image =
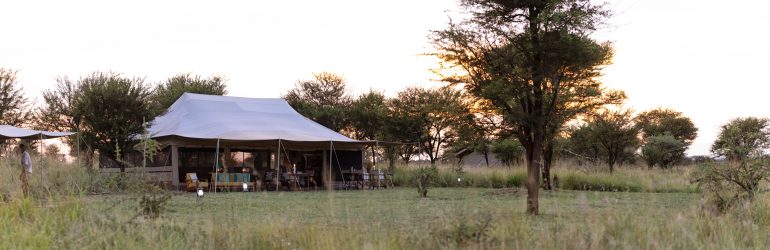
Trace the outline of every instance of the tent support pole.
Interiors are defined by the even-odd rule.
[[[217,138],[217,142],[215,151],[215,155],[214,174],[214,187],[213,189],[215,194],[216,192],[218,176],[218,172],[217,169],[219,162],[219,154],[220,140],[221,139]]]
[[[276,172],[275,177],[273,180],[276,187],[275,192],[279,191],[280,187],[280,179],[282,175],[280,171],[281,157],[281,141],[279,138],[277,146],[276,161]]]
[[[44,185],[44,172],[43,151],[43,135],[41,131],[40,136],[39,142],[40,156],[40,162],[41,180],[41,185]]]
[[[333,178],[332,156],[333,152],[333,143],[330,137],[329,161],[329,165],[328,178],[330,184],[329,188],[333,190],[336,185],[332,180]],[[343,186],[344,184],[344,173],[343,175]],[[346,189],[348,188],[346,187],[345,187]]]
[[[81,167],[81,163],[80,156],[81,158],[80,151],[80,131],[78,130],[76,137],[77,143],[76,141],[77,153],[77,161],[78,167]]]
[[[376,157],[376,153],[375,149],[379,147],[378,145],[378,141],[375,141],[375,145],[372,148],[372,166],[375,170],[376,168],[376,163],[377,165]]]

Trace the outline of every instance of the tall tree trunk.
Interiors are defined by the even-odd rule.
[[[614,165],[616,161],[616,157],[611,155],[613,154],[611,152],[608,157],[608,165],[610,174],[614,173],[613,172]]]
[[[527,172],[528,176],[527,181],[527,212],[531,215],[538,215],[539,211],[539,203],[538,199],[540,186],[539,183],[539,177],[542,161],[542,149],[543,139],[541,134],[535,133],[533,138],[531,147],[527,155]]]
[[[377,163],[376,157],[375,146],[371,146],[372,158],[372,166],[370,167],[375,168]]]
[[[489,167],[489,152],[485,151],[481,154],[483,154],[485,160],[486,166],[487,167]]]
[[[552,183],[551,179],[550,170],[552,164],[553,154],[553,142],[549,141],[546,145],[544,150],[543,157],[543,165],[542,172],[543,188],[546,190],[552,190]]]

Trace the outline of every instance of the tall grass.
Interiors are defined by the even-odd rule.
[[[534,217],[524,214],[524,193],[498,193],[485,189],[463,188],[440,188],[433,191],[429,198],[420,198],[410,189],[393,189],[376,191],[235,193],[210,195],[200,202],[190,194],[177,194],[171,204],[172,211],[159,220],[131,219],[132,205],[121,202],[121,195],[69,197],[45,200],[19,199],[0,205],[0,249],[42,248],[47,249],[340,249],[447,249],[465,248],[478,249],[618,249],[767,249],[770,245],[770,203],[765,195],[757,202],[720,217],[711,216],[698,210],[698,194],[584,192],[580,191],[548,192],[541,199],[541,216]]]
[[[572,190],[604,191],[645,192],[657,192],[661,193],[676,192],[698,192],[696,185],[690,183],[689,176],[694,166],[678,167],[672,170],[628,168],[621,168],[612,173],[597,171],[588,172],[564,167],[552,169],[552,174],[559,181],[555,185],[557,189]],[[502,188],[523,187],[527,177],[526,169],[522,167],[500,168],[475,168],[465,169],[459,174],[449,166],[440,166],[439,174],[435,184],[438,187],[453,187]],[[408,167],[402,166],[396,168],[394,175],[394,184],[398,186],[412,186],[412,172],[415,167]],[[461,181],[457,182],[459,176]]]
[[[686,179],[690,169],[661,170],[621,169],[612,174],[597,172],[588,173],[572,169],[554,169],[564,191],[540,193],[541,216],[525,215],[525,192],[514,189],[491,189],[502,187],[520,187],[527,172],[521,168],[468,169],[461,175],[463,188],[437,188],[431,191],[428,198],[419,198],[412,188],[402,188],[358,191],[314,192],[264,192],[207,194],[201,201],[188,193],[176,193],[170,201],[167,213],[155,220],[136,217],[137,205],[128,195],[109,191],[124,188],[131,182],[115,175],[103,176],[72,165],[51,162],[47,164],[45,181],[40,180],[38,168],[32,179],[32,195],[22,196],[18,184],[19,166],[3,164],[0,168],[0,189],[8,198],[0,202],[0,249],[357,249],[491,249],[618,249],[767,249],[770,245],[770,197],[765,193],[753,203],[745,205],[718,217],[700,210],[700,197]],[[443,167],[438,180],[442,186],[455,187],[457,174]],[[410,169],[401,167],[395,174],[395,182],[407,186]],[[635,192],[569,191],[573,189]]]

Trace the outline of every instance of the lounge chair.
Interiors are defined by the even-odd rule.
[[[208,182],[204,182],[199,180],[196,173],[187,173],[186,175],[185,186],[185,190],[188,191],[195,191],[200,188],[203,189],[208,189],[209,185]]]

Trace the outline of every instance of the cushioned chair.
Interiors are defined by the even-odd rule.
[[[205,189],[209,188],[208,187],[208,182],[203,182],[199,180],[196,173],[188,173],[186,174],[185,183],[185,190],[188,191],[195,191],[200,188]]]

